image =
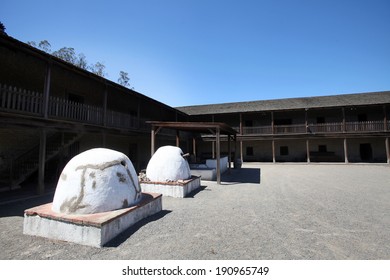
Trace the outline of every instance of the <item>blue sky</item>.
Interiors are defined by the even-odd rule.
[[[129,73],[131,85],[139,92],[172,106],[177,106],[337,94],[390,90],[390,1],[386,0],[296,0],[213,0],[168,0],[52,1],[37,0],[33,1],[1,0],[0,5],[0,21],[4,24],[9,35],[23,42],[47,40],[51,43],[53,51],[65,46],[75,48],[77,53],[84,53],[90,63],[101,61],[106,65],[107,78],[116,82],[121,70]]]

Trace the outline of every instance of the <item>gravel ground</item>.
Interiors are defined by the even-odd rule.
[[[52,195],[48,195],[0,205],[0,259],[101,259],[116,260],[139,259],[277,259],[305,259],[330,260],[351,259],[359,260],[376,259],[390,259],[390,169],[389,165],[339,164],[271,164],[245,163],[242,168],[223,175],[223,185],[218,185],[214,182],[202,181],[202,190],[185,199],[163,197],[163,211],[138,223],[103,248],[95,248],[37,237],[23,235],[23,211],[28,208],[52,201]]]

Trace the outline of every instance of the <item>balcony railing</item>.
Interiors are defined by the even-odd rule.
[[[86,124],[99,125],[109,127],[133,129],[146,128],[145,121],[126,113],[109,110],[104,111],[103,107],[83,104],[56,97],[50,96],[48,104],[48,114],[49,118],[54,119],[74,121]],[[43,117],[44,111],[44,99],[42,93],[24,90],[13,87],[0,84],[0,111],[21,113],[26,115],[39,116]]]
[[[277,135],[300,134],[318,134],[341,133],[351,133],[374,132],[381,132],[390,131],[390,121],[385,122],[383,121],[366,121],[364,122],[334,122],[330,123],[308,124],[307,128],[305,124],[264,126],[247,127],[243,127],[242,131],[242,135]],[[238,127],[234,127],[235,131],[240,131]]]

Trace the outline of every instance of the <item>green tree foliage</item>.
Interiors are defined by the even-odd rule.
[[[47,40],[43,40],[38,43],[34,41],[30,41],[26,42],[31,46],[39,49],[56,57],[74,65],[80,68],[91,72],[104,78],[107,74],[105,71],[106,66],[101,62],[97,62],[93,64],[89,65],[88,64],[85,54],[81,53],[77,54],[74,48],[70,47],[64,47],[56,51],[51,52],[51,44]],[[117,81],[120,85],[131,88],[129,83],[130,79],[128,73],[124,71],[120,71],[118,80]],[[0,34],[3,27],[3,31],[5,29],[4,25],[0,21]],[[133,87],[130,89],[134,89]]]
[[[41,41],[38,45],[38,48],[47,53],[50,53],[51,51],[51,44],[46,40]]]
[[[6,35],[5,29],[6,30],[5,26],[0,20],[0,34],[2,34]]]
[[[91,72],[99,76],[104,77],[105,77],[106,73],[104,72],[105,66],[103,63],[99,62],[96,63],[91,65],[90,68]]]
[[[81,52],[78,56],[78,57],[76,61],[75,65],[82,69],[87,70],[88,70],[88,64],[86,58],[86,56],[82,53]]]
[[[130,78],[128,77],[128,73],[123,71],[120,71],[118,80],[117,80],[120,85],[127,87],[129,87],[130,83],[129,84]]]
[[[33,47],[37,48],[37,45],[35,41],[27,41],[27,44]]]
[[[64,47],[56,51],[55,51],[51,54],[65,61],[75,65],[77,60],[77,57],[74,48]]]

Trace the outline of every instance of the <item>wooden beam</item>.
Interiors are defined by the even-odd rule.
[[[228,168],[230,172],[231,168],[231,160],[232,162],[231,157],[231,139],[229,134],[228,137]]]
[[[310,163],[310,152],[309,139],[306,139],[306,145],[307,159],[307,163]]]
[[[180,134],[179,130],[176,130],[176,147],[180,147]]]
[[[306,133],[310,132],[309,131],[308,120],[308,110],[310,109],[306,108],[305,111],[305,121]]]
[[[233,164],[236,169],[236,165],[235,165],[238,161],[237,159],[238,155],[237,150],[238,152],[237,143],[237,137],[235,134],[234,139],[234,153]]]
[[[344,138],[344,153],[345,163],[349,163],[348,156],[348,149],[347,142],[347,138]]]
[[[221,184],[221,176],[220,159],[220,130],[221,129],[217,128],[216,133],[216,147],[217,165],[216,169],[217,175],[217,184]]]
[[[242,164],[243,162],[243,142],[244,141],[240,140],[240,158]]]
[[[156,133],[155,132],[155,128],[156,127],[152,126],[151,133],[151,155],[152,157],[155,151],[155,137]]]
[[[390,164],[390,146],[389,139],[390,138],[386,137],[385,142],[386,151],[387,159],[387,163]]]
[[[193,149],[193,153],[195,158],[195,162],[197,157],[196,148],[196,139],[197,138],[193,137],[192,142]]]
[[[276,163],[275,150],[275,140],[272,140],[272,153],[273,163]]]

